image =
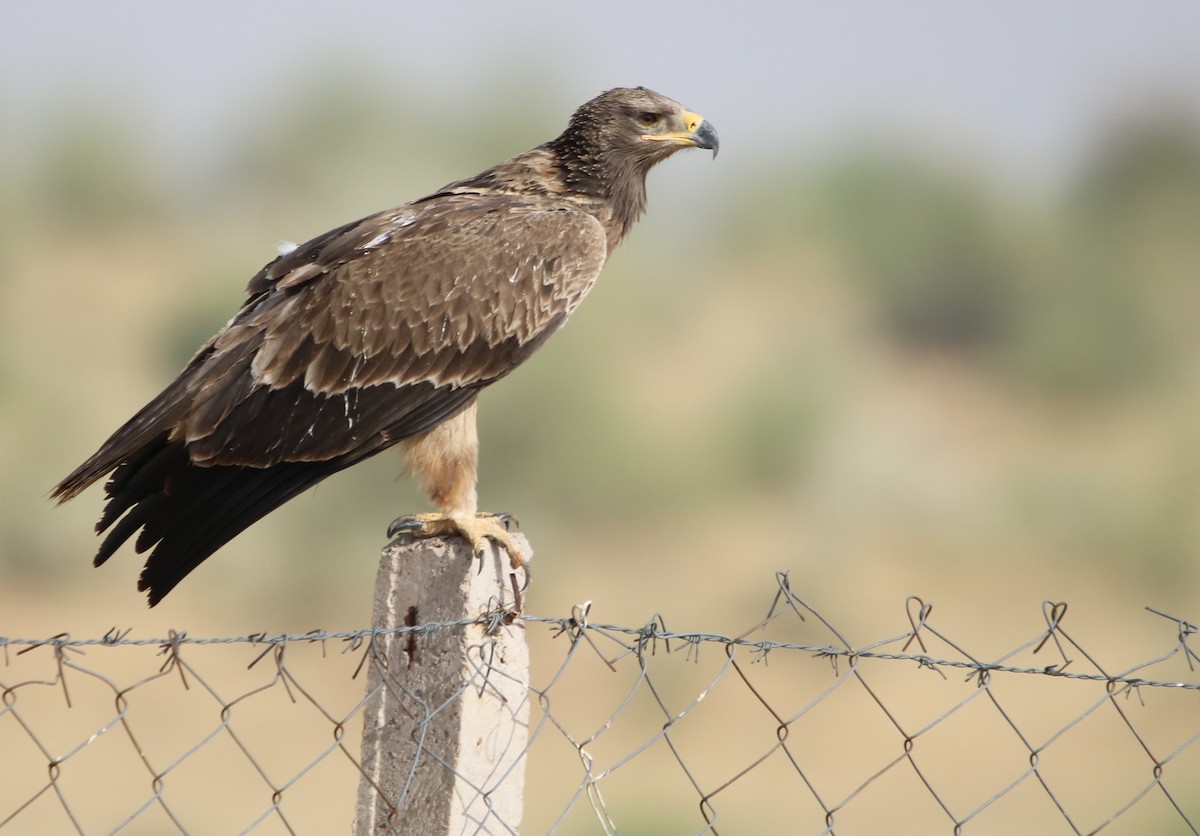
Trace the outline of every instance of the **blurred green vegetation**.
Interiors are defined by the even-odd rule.
[[[21,228],[36,232],[69,230],[75,235],[109,234],[146,222],[171,209],[170,185],[152,147],[138,129],[141,120],[135,112],[106,109],[90,101],[67,103],[41,128],[36,151],[23,173],[13,173],[5,191],[22,195],[21,205],[5,207],[18,212],[12,220]]]
[[[1055,558],[1082,567],[1098,555],[1119,579],[1122,566],[1162,590],[1177,589],[1200,552],[1197,363],[1200,352],[1200,128],[1180,117],[1133,113],[1096,142],[1074,179],[1056,193],[1024,193],[979,167],[941,160],[934,152],[853,144],[801,168],[787,159],[741,159],[728,147],[719,162],[742,169],[696,229],[661,226],[624,247],[575,321],[526,369],[482,397],[483,505],[520,513],[542,549],[560,553],[621,526],[665,527],[663,541],[692,549],[688,531],[705,524],[758,533],[762,553],[791,561],[807,530],[847,551],[875,551],[845,531],[935,560],[939,552],[979,552],[979,560]],[[54,514],[34,503],[158,388],[235,309],[243,285],[285,236],[296,239],[422,193],[540,141],[565,120],[535,96],[483,95],[473,102],[429,101],[383,78],[329,74],[304,79],[239,121],[240,133],[184,178],[126,111],[69,105],[0,175],[0,342],[0,572],[86,583],[87,526],[99,511],[94,492]],[[289,511],[248,540],[264,578],[288,560],[287,587],[300,597],[319,598],[340,571],[320,555],[370,552],[389,516],[425,506],[412,486],[393,487],[396,461],[380,462],[363,477],[338,478],[319,489],[322,504]],[[632,568],[645,555],[614,556],[613,568]],[[924,414],[934,439],[918,442]]]
[[[844,265],[848,279],[860,283],[870,298],[879,328],[896,343],[958,354],[980,364],[980,370],[1041,391],[1110,396],[1153,377],[1191,371],[1173,366],[1194,338],[1200,255],[1200,126],[1179,117],[1136,114],[1098,140],[1091,159],[1058,199],[1018,194],[990,180],[983,169],[942,162],[931,154],[865,145],[799,172],[766,175],[742,196],[737,238],[759,250],[830,246]]]
[[[982,353],[1008,340],[1015,315],[1015,276],[1019,274],[1015,249],[1004,228],[1005,218],[994,194],[967,173],[940,168],[934,159],[893,157],[884,152],[867,150],[833,163],[813,177],[802,200],[813,228],[835,245],[856,278],[867,283],[878,304],[884,327],[893,338],[950,350]]]

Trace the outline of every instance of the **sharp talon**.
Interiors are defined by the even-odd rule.
[[[494,515],[496,519],[503,523],[506,531],[510,530],[514,527],[519,528],[520,524],[518,518],[513,514],[505,512],[501,512]]]
[[[513,571],[522,570],[525,576],[525,581],[522,589],[527,588],[529,584],[529,580],[531,576],[530,563],[522,558],[514,558],[510,553],[510,566]]]
[[[409,534],[413,539],[459,535],[466,540],[479,564],[478,571],[481,572],[493,546],[503,548],[509,556],[510,566],[514,573],[514,586],[516,570],[523,570],[525,575],[521,589],[526,589],[530,586],[531,572],[520,547],[508,533],[511,527],[519,524],[516,517],[509,513],[478,513],[472,518],[455,517],[440,513],[404,515],[392,521],[387,528],[388,538],[395,538]]]
[[[389,538],[393,538],[402,533],[416,531],[422,529],[422,524],[417,520],[411,517],[401,517],[392,521],[387,528],[386,535]]]

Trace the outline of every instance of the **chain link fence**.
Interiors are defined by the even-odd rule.
[[[1083,639],[1070,633],[1067,604],[1047,602],[1027,641],[996,658],[982,658],[938,628],[929,604],[909,597],[896,635],[856,646],[778,575],[765,616],[741,635],[671,631],[658,616],[640,627],[593,623],[585,604],[563,617],[526,616],[513,625],[491,613],[480,616],[482,646],[489,630],[526,630],[534,662],[527,697],[532,708],[526,761],[524,833],[617,833],[1197,833],[1200,822],[1200,657],[1189,644],[1197,628],[1180,618],[1151,610],[1163,640],[1154,656],[1114,670],[1105,659],[1106,635]],[[16,833],[196,832],[321,833],[349,831],[363,770],[359,758],[367,666],[378,665],[376,630],[274,636],[137,638],[114,630],[100,638],[0,638],[0,830]],[[486,688],[491,671],[483,651],[462,689]],[[462,623],[397,628],[414,638]],[[441,707],[425,706],[413,735]]]

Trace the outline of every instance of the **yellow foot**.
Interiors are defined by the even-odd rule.
[[[467,540],[476,556],[481,560],[486,556],[488,539],[500,545],[507,551],[512,569],[524,569],[527,585],[529,574],[528,562],[523,550],[509,533],[508,526],[517,522],[511,514],[504,513],[498,514],[479,513],[474,516],[449,516],[437,512],[400,517],[393,521],[387,529],[387,537],[392,538],[404,534],[420,539],[458,534]]]

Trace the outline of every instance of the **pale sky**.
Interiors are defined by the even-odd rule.
[[[456,98],[479,86],[515,98],[536,78],[560,98],[563,114],[608,86],[645,84],[682,101],[712,120],[721,131],[723,155],[786,148],[802,154],[836,143],[843,135],[880,130],[975,149],[1005,173],[1055,174],[1069,166],[1098,124],[1145,97],[1166,97],[1200,115],[1200,4],[1189,0],[948,2],[742,2],[530,2],[409,3],[362,0],[347,4],[210,0],[204,4],[153,0],[68,0],[9,4],[0,38],[0,129],[19,141],[65,98],[95,97],[136,112],[167,147],[184,154],[202,154],[239,114],[279,89],[290,73],[319,64],[369,67],[433,94]],[[541,125],[533,138],[549,138]]]

